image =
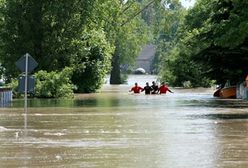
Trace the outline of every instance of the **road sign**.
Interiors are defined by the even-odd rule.
[[[35,78],[32,76],[28,76],[27,79],[27,92],[30,93],[34,93],[35,83]],[[25,91],[25,76],[21,76],[18,81],[18,92],[24,93]]]
[[[22,76],[19,80],[19,86],[18,91],[20,92],[24,92],[24,109],[25,113],[24,118],[24,123],[25,135],[27,132],[27,115],[28,109],[27,94],[30,93],[34,92],[35,81],[33,76],[28,76],[28,73],[32,72],[38,65],[38,63],[27,53],[22,57],[15,63],[18,68],[23,72],[25,73],[25,76]]]
[[[29,73],[33,71],[38,65],[38,64],[31,55],[27,53],[22,57],[15,63],[18,68],[23,72],[25,72],[26,70],[26,63],[27,62],[29,63],[27,63],[28,65],[27,71],[30,72]],[[26,62],[26,60],[27,57],[28,60]]]

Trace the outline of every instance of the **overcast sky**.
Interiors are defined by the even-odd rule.
[[[180,0],[183,6],[187,8],[192,7],[194,4],[196,0]]]

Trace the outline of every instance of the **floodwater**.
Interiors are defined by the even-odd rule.
[[[240,100],[228,100],[216,99],[212,97],[213,89],[178,89],[172,88],[174,94],[169,93],[165,95],[134,95],[127,91],[136,80],[143,85],[147,81],[153,81],[155,76],[131,76],[128,85],[112,86],[106,84],[100,92],[95,94],[77,95],[74,100],[58,100],[36,99],[28,101],[29,106],[27,117],[27,126],[25,130],[23,100],[14,100],[9,106],[0,108],[0,167],[52,167],[113,168],[234,168],[248,168],[248,102]]]

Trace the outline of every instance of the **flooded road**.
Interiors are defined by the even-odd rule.
[[[176,93],[164,95],[135,95],[128,92],[134,81],[144,84],[141,77],[132,76],[128,85],[115,86],[105,85],[99,93],[83,95],[76,95],[75,100],[51,100],[39,99],[29,100],[28,119],[28,127],[24,131],[24,119],[23,100],[14,100],[10,107],[0,107],[0,167],[72,167],[95,168],[207,168],[248,168],[248,102],[239,100],[224,100],[212,98],[213,89],[171,89]],[[152,76],[146,80],[154,80]]]

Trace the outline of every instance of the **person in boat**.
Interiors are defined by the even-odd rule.
[[[151,94],[158,94],[159,88],[157,84],[156,85],[155,81],[153,81],[151,87],[152,89]]]
[[[135,86],[131,88],[132,89],[128,92],[133,92],[137,94],[140,93],[141,90],[142,92],[143,88],[139,86],[138,87],[138,83],[135,83]]]
[[[143,88],[142,93],[144,90],[146,95],[152,94],[151,93],[152,90],[151,85],[150,87],[148,82],[146,82],[146,86]]]
[[[160,87],[159,88],[159,93],[162,94],[166,94],[167,90],[168,91],[171,93],[175,93],[171,91],[165,83],[166,82],[162,82]]]

